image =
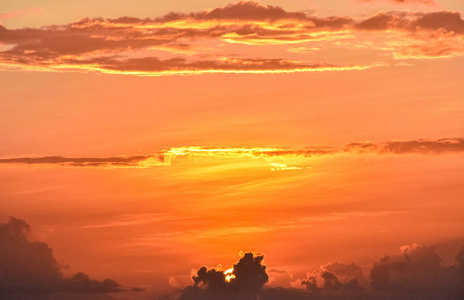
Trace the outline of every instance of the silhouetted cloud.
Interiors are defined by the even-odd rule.
[[[205,267],[201,267],[192,278],[195,284],[184,288],[179,300],[217,300],[221,299],[230,300],[234,299],[255,300],[317,300],[321,299],[330,300],[342,299],[347,300],[395,300],[399,299],[408,300],[451,300],[461,299],[464,295],[464,247],[460,250],[456,258],[457,263],[451,266],[441,266],[440,258],[435,246],[422,246],[415,244],[401,247],[401,254],[392,256],[385,256],[373,265],[370,274],[371,282],[370,286],[363,283],[368,279],[363,276],[361,268],[353,262],[348,264],[337,262],[327,264],[314,271],[305,279],[296,281],[293,288],[265,285],[267,279],[266,268],[261,264],[262,256],[247,252],[234,266],[233,273],[227,272],[236,276],[228,282],[226,278],[226,272],[220,269],[209,269]],[[286,273],[285,271],[269,269],[269,272]],[[241,279],[245,284],[237,284]]]
[[[235,299],[238,297],[241,299],[253,299],[263,289],[264,284],[268,282],[269,278],[266,272],[266,266],[262,264],[264,256],[259,254],[248,252],[243,255],[238,262],[234,265],[232,270],[228,272],[218,269],[209,269],[205,266],[201,267],[193,277],[194,285],[184,288],[183,292],[180,299],[184,300],[191,299],[215,299],[219,296],[223,299]]]
[[[457,265],[449,267],[444,267],[440,265],[440,257],[436,250],[436,246],[423,246],[415,245],[402,247],[402,251],[400,255],[386,256],[374,264],[370,273],[372,288],[376,290],[391,291],[413,292],[422,291],[453,291],[464,292],[464,277],[462,274],[462,265]],[[461,251],[456,260],[459,262]]]
[[[30,227],[24,220],[12,218],[6,224],[0,224],[0,295],[15,293],[34,294],[43,294],[59,292],[88,293],[110,293],[123,291],[122,286],[112,279],[106,279],[102,281],[90,279],[88,275],[80,272],[69,278],[65,278],[61,271],[61,267],[54,257],[52,250],[46,243],[29,240]]]
[[[362,269],[352,261],[350,264],[341,263],[337,261],[334,262],[326,265],[322,267],[325,271],[333,273],[341,278],[350,280],[353,279],[362,279],[363,277]]]

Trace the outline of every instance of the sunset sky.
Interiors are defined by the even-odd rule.
[[[224,272],[253,251],[253,263],[265,265],[268,278],[260,292],[265,300],[277,287],[301,297],[311,296],[310,277],[319,278],[318,292],[329,290],[327,272],[335,274],[348,290],[347,280],[354,277],[366,293],[396,290],[377,277],[375,268],[390,271],[385,255],[401,261],[416,257],[426,266],[429,257],[440,257],[435,266],[448,284],[437,283],[437,291],[464,291],[464,275],[451,284],[452,269],[464,266],[464,191],[464,0],[281,0],[232,2],[219,0],[103,1],[2,0],[0,7],[0,240],[0,291],[15,299],[60,299],[60,293],[68,293],[67,299],[156,299],[164,294],[167,299],[213,299],[188,293],[207,292],[211,281],[202,281],[199,268],[204,266]],[[26,276],[54,269],[52,279],[69,287],[51,288],[40,294],[27,292]],[[400,273],[407,282],[419,282],[414,292],[422,292],[425,279],[430,269],[425,266],[420,272]],[[96,287],[81,294],[71,280],[79,271],[90,276],[86,280]],[[31,266],[18,271],[13,253],[44,246],[43,250],[26,252]],[[114,280],[114,290],[98,290],[107,278]],[[340,265],[357,275],[341,274]],[[191,280],[196,273],[202,286]]]

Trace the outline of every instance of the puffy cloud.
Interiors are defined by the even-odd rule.
[[[226,274],[225,270],[215,269],[209,269],[204,266],[200,268],[192,278],[194,282],[194,286],[189,286],[184,289],[180,299],[238,299],[255,299],[257,295],[263,288],[264,284],[268,282],[269,278],[266,272],[266,266],[262,264],[264,257],[263,255],[247,252],[240,259],[233,267],[233,271]]]
[[[286,299],[290,300],[317,299],[334,300],[338,299],[351,300],[365,299],[394,300],[398,299],[411,300],[442,300],[461,299],[464,294],[464,247],[456,256],[457,264],[447,267],[440,265],[440,259],[435,246],[422,246],[414,244],[413,245],[401,247],[401,255],[387,256],[374,263],[370,273],[371,285],[363,285],[365,280],[360,267],[353,262],[348,264],[336,262],[322,266],[311,274],[307,279],[297,281],[294,288],[263,285],[267,282],[267,276],[265,268],[261,263],[262,257],[247,253],[234,267],[235,278],[227,282],[223,269],[214,269],[200,268],[193,277],[194,285],[185,287],[179,300],[217,300],[221,299],[268,300]],[[234,285],[237,279],[248,282],[244,285]],[[272,269],[268,272],[286,272]]]
[[[216,8],[211,10],[195,13],[188,14],[174,13],[169,14],[156,20],[161,22],[190,18],[202,20],[219,20],[223,19],[230,20],[244,20],[261,21],[266,20],[271,22],[283,19],[306,19],[306,14],[299,12],[288,12],[281,8],[282,7],[267,5],[268,6],[263,5],[256,1],[241,1],[234,4],[230,4],[224,7]]]
[[[29,240],[30,226],[24,221],[20,219],[12,218],[6,224],[0,224],[0,294],[22,293],[29,294],[43,294],[59,292],[88,293],[110,293],[123,291],[122,286],[112,279],[106,279],[102,281],[90,279],[88,275],[80,272],[69,278],[65,278],[61,271],[61,266],[54,257],[52,250],[46,243]]]
[[[362,269],[352,261],[350,264],[341,263],[337,261],[334,262],[326,265],[322,267],[322,268],[328,272],[334,273],[336,275],[344,279],[361,279],[363,278]]]
[[[223,291],[229,288],[229,284],[226,280],[226,276],[222,270],[211,269],[207,269],[207,267],[203,266],[198,270],[196,275],[192,278],[194,281],[194,286],[207,289],[213,291]]]
[[[462,266],[443,267],[440,263],[440,257],[436,250],[436,246],[422,246],[415,244],[401,248],[401,254],[392,256],[386,256],[374,264],[370,273],[372,288],[376,290],[389,291],[413,292],[424,291],[453,291],[464,292],[464,277],[461,272]],[[459,263],[461,251],[457,258]]]
[[[321,267],[320,269],[314,272],[304,280],[296,280],[294,283],[295,286],[300,286],[304,287],[309,291],[317,292],[332,291],[360,291],[365,289],[365,285],[362,283],[366,281],[363,276],[361,268],[353,262],[349,264],[334,262]]]
[[[250,252],[245,254],[233,267],[233,273],[236,277],[231,279],[230,283],[232,288],[238,291],[249,291],[254,292],[262,289],[265,283],[269,280],[268,276],[266,272],[266,266],[262,264],[264,256],[262,255],[256,255]]]

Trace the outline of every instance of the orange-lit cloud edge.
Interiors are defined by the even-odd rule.
[[[277,6],[266,6],[254,1],[243,1],[223,7],[189,14],[171,13],[155,19],[144,19],[125,17],[115,19],[87,18],[65,25],[54,25],[37,28],[8,29],[0,25],[0,44],[7,50],[0,51],[0,67],[7,70],[19,68],[36,71],[73,71],[146,76],[187,75],[215,73],[283,73],[352,70],[363,70],[378,66],[388,65],[388,59],[424,59],[460,56],[464,54],[464,21],[458,12],[438,11],[425,13],[405,11],[381,12],[360,21],[348,16],[321,18],[300,12],[288,12]],[[281,57],[266,58],[206,52],[194,46],[200,42],[210,42],[222,45],[243,44],[257,48],[257,53],[277,47],[287,46],[288,53],[305,53],[304,48],[319,52],[331,48],[350,50],[359,49],[372,49],[378,52],[371,63],[363,64],[349,62],[338,64],[323,62],[318,63]],[[161,59],[146,52],[155,49],[171,52],[172,58]],[[190,51],[189,57],[180,56],[181,51]]]
[[[266,147],[262,148],[247,148],[243,147],[229,148],[216,148],[200,146],[178,147],[162,150],[150,155],[105,157],[101,158],[90,157],[70,158],[59,156],[8,158],[0,159],[0,164],[13,164],[44,166],[53,165],[71,167],[92,167],[115,168],[150,168],[171,165],[176,158],[180,157],[195,158],[210,157],[228,159],[263,159],[270,162],[271,171],[298,170],[303,168],[297,167],[290,167],[280,162],[274,161],[280,159],[307,158],[331,155],[349,154],[356,155],[376,154],[381,155],[389,154],[396,155],[411,154],[434,155],[454,153],[464,153],[464,138],[442,138],[444,139],[426,140],[391,141],[377,144],[368,142],[356,143],[350,143],[341,148],[331,147],[308,147],[303,149],[277,148]]]

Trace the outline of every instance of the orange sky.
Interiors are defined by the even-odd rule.
[[[452,264],[458,248],[464,245],[464,136],[464,86],[464,26],[462,1],[308,1],[304,0],[230,3],[226,1],[141,1],[136,5],[120,0],[109,6],[104,0],[83,1],[79,4],[19,0],[3,2],[0,6],[0,151],[0,220],[5,223],[11,215],[32,225],[32,238],[48,243],[58,262],[69,265],[68,274],[82,271],[99,280],[110,277],[124,285],[145,287],[144,297],[172,291],[173,279],[182,287],[192,283],[190,271],[204,265],[230,267],[237,259],[239,251],[264,252],[267,267],[293,274],[269,273],[272,285],[289,287],[293,281],[330,262],[355,262],[368,274],[370,266],[383,255],[399,253],[399,247],[412,244],[436,245],[444,264]]]

